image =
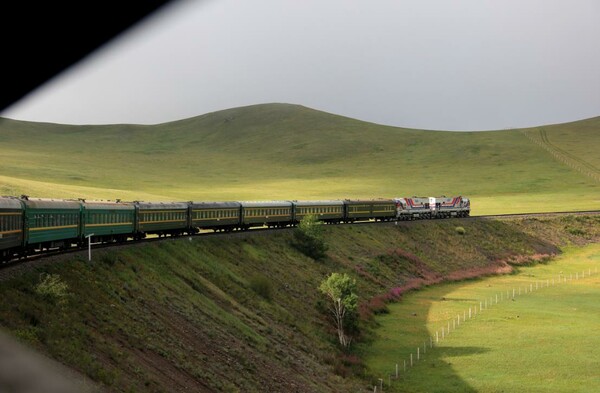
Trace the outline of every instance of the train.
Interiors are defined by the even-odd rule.
[[[33,198],[22,196],[0,196],[0,261],[4,262],[53,249],[65,250],[83,246],[88,243],[108,243],[143,239],[149,235],[164,236],[176,236],[197,234],[202,231],[227,232],[248,230],[257,227],[281,228],[297,226],[304,217],[312,214],[320,221],[327,224],[352,223],[362,221],[392,221],[460,217],[468,217],[470,213],[470,199],[460,196],[325,200],[239,201],[146,202],[140,201],[124,202],[119,200],[111,201],[88,201],[84,199],[65,199]]]

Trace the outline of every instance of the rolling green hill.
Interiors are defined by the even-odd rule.
[[[173,122],[154,125],[100,125],[88,126],[39,123],[0,119],[0,194],[51,197],[71,197],[136,200],[247,200],[385,197],[420,195],[463,195],[473,198],[473,214],[509,212],[600,209],[600,159],[596,151],[600,144],[600,117],[570,123],[518,130],[475,132],[426,131],[378,125],[294,105],[282,104],[265,104],[231,109]]]

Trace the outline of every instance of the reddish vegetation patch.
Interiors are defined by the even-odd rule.
[[[387,311],[386,303],[400,300],[404,293],[426,286],[437,284],[444,282],[458,281],[491,275],[506,274],[511,273],[513,269],[512,265],[525,264],[535,262],[541,262],[547,260],[556,254],[538,254],[526,256],[522,255],[512,256],[504,260],[499,260],[494,262],[489,266],[466,269],[452,272],[444,276],[442,276],[428,269],[426,265],[417,257],[400,249],[395,249],[389,253],[393,255],[398,255],[410,261],[416,266],[421,277],[409,279],[404,285],[392,288],[386,293],[372,297],[368,302],[361,304],[359,311],[362,319],[368,319],[374,314],[382,313]]]
[[[551,253],[553,254],[537,254],[525,256],[526,255],[519,255],[513,256],[507,259],[506,263],[513,265],[524,265],[532,263],[537,263],[546,261],[555,256],[557,254]]]

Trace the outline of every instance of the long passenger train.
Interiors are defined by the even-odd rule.
[[[463,217],[470,216],[470,200],[463,197],[423,197],[350,200],[287,201],[173,202],[139,202],[66,200],[7,196],[0,198],[0,260],[5,261],[50,249],[66,249],[83,246],[87,242],[122,242],[142,239],[148,235],[173,236],[198,233],[202,230],[227,231],[247,230],[253,227],[264,227],[279,228],[296,226],[306,215],[312,214],[325,223],[335,224],[362,221],[384,221]]]

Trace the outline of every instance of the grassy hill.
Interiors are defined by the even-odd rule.
[[[323,263],[308,259],[290,245],[292,231],[280,231],[269,237],[251,231],[224,238],[210,237],[170,239],[148,245],[127,245],[117,249],[94,252],[94,263],[87,263],[86,255],[57,257],[41,268],[12,276],[4,271],[0,280],[0,325],[16,337],[114,392],[207,391],[264,391],[341,392],[365,390],[364,370],[355,355],[340,353],[316,286],[331,271],[345,271],[358,278],[363,339],[367,343],[374,326],[373,313],[385,310],[385,300],[391,289],[404,290],[450,278],[461,278],[502,271],[510,264],[560,252],[561,245],[599,242],[599,218],[571,217],[501,221],[479,220],[403,222],[398,225],[327,226],[325,236],[330,248]],[[473,213],[600,209],[599,159],[595,148],[600,145],[600,118],[526,129],[479,132],[454,132],[415,130],[377,125],[293,105],[271,104],[231,109],[169,123],[148,126],[132,125],[76,126],[0,119],[0,194],[135,200],[222,200],[379,197],[413,195],[461,194],[473,198]],[[40,292],[41,273],[56,274],[67,287],[59,292]]]
[[[600,144],[600,117],[570,123],[526,129],[479,132],[451,132],[418,130],[377,125],[289,104],[266,104],[231,109],[173,122],[154,125],[107,125],[83,126],[28,122],[0,119],[0,194],[40,196],[140,200],[248,200],[383,197],[422,195],[464,195],[473,198],[473,214],[505,212],[600,209],[600,161],[596,149]]]
[[[564,244],[583,244],[600,241],[600,216],[572,217],[509,220],[469,219],[404,222],[397,225],[345,225],[325,227],[325,239],[329,246],[326,259],[317,263],[291,247],[292,231],[280,230],[268,235],[253,230],[235,235],[169,239],[149,244],[127,245],[114,249],[93,251],[93,263],[88,263],[86,251],[52,259],[44,266],[11,274],[5,270],[0,278],[0,325],[25,343],[74,369],[111,392],[341,392],[372,391],[371,379],[363,379],[366,371],[356,353],[343,353],[338,349],[333,323],[317,288],[322,279],[331,272],[346,272],[357,279],[362,330],[355,341],[366,343],[373,337],[374,314],[386,311],[386,301],[410,289],[450,279],[459,279],[512,270],[510,264],[529,263],[556,254]],[[53,274],[64,286],[42,286],[44,274]],[[448,365],[441,365],[450,379],[459,381],[461,377]],[[456,231],[457,224],[465,231]]]

